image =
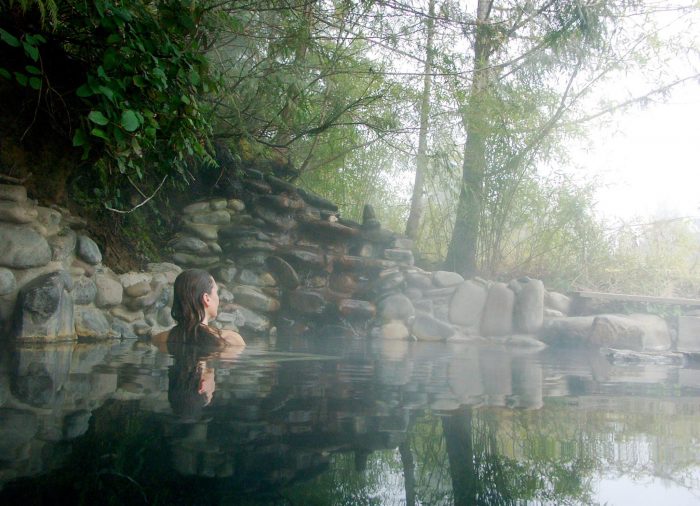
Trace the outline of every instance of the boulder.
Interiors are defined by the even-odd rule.
[[[37,219],[38,213],[36,207],[18,204],[14,202],[0,200],[0,221],[18,224],[27,224]]]
[[[385,249],[384,254],[384,258],[405,265],[414,265],[414,257],[412,251],[408,249],[400,249],[396,248],[394,249]]]
[[[17,339],[23,341],[45,341],[75,339],[73,301],[69,292],[72,288],[72,282],[67,272],[59,271],[42,275],[27,284],[20,290],[15,308],[14,319],[14,334]]]
[[[306,289],[297,289],[289,293],[289,304],[291,308],[304,314],[319,315],[325,311],[327,302],[323,294],[318,291]]]
[[[481,329],[480,334],[486,336],[501,336],[513,334],[513,315],[515,295],[511,289],[504,283],[495,283],[489,288],[482,318]]]
[[[393,294],[382,299],[377,305],[377,312],[382,321],[386,322],[397,321],[407,321],[414,317],[415,311],[413,304],[404,294]]]
[[[37,219],[39,223],[46,227],[48,235],[54,235],[60,231],[62,216],[60,212],[55,209],[41,206],[36,207],[38,215]]]
[[[110,324],[102,311],[96,308],[87,306],[76,306],[75,311],[75,332],[79,338],[88,338],[101,339],[113,337]]]
[[[235,279],[238,269],[232,264],[224,264],[215,269],[212,273],[217,281],[227,284],[234,283]]]
[[[51,250],[46,239],[34,230],[28,227],[3,223],[0,223],[0,266],[12,268],[23,269],[45,265],[51,261]]]
[[[451,323],[465,327],[468,334],[479,334],[481,321],[487,297],[487,287],[482,283],[472,280],[468,280],[458,285],[450,301],[448,315]]]
[[[183,228],[187,231],[206,241],[211,240],[218,240],[218,226],[214,225],[197,223],[193,223],[187,220],[183,222]]]
[[[540,336],[544,342],[551,346],[575,346],[586,345],[589,343],[589,339],[595,317],[593,316],[584,316],[580,317],[569,317],[549,320],[545,321],[540,332]]]
[[[216,264],[220,260],[218,256],[202,256],[180,252],[176,252],[173,256],[173,260],[178,264],[181,264],[194,267],[203,268]]]
[[[173,250],[180,251],[189,253],[202,254],[207,253],[210,249],[208,245],[202,240],[198,238],[190,236],[184,236],[175,240],[172,244]]]
[[[95,273],[95,283],[97,290],[95,301],[96,306],[101,308],[119,305],[122,303],[123,295],[123,287],[119,280],[116,279],[107,273]]]
[[[230,213],[226,210],[216,210],[218,211],[205,212],[188,215],[188,218],[191,223],[197,225],[225,225],[230,223],[231,219]]]
[[[124,289],[125,294],[130,297],[139,297],[148,294],[151,290],[151,282],[153,278],[152,274],[146,273],[129,272],[119,276],[119,279]]]
[[[17,282],[15,277],[12,271],[8,269],[0,267],[0,296],[6,295],[11,293],[15,291],[17,287]]]
[[[83,305],[91,304],[96,298],[97,289],[93,279],[85,276],[79,276],[73,280],[74,286],[72,293],[74,304]]]
[[[620,315],[610,314],[612,315],[599,315],[595,317],[590,334],[590,343],[597,346],[638,351],[664,351],[670,349],[671,339],[667,323],[664,319],[656,315],[644,314]]]
[[[78,235],[77,246],[77,252],[81,259],[89,264],[94,265],[101,263],[102,259],[102,255],[98,246],[92,239],[84,235]]]
[[[231,289],[235,301],[239,304],[253,310],[265,312],[273,312],[278,310],[280,306],[279,301],[266,295],[256,288],[251,286],[240,285]]]
[[[338,302],[338,309],[340,314],[345,317],[366,320],[373,318],[376,314],[376,306],[372,303],[367,301],[350,299],[344,299]]]
[[[271,324],[269,319],[245,307],[235,304],[228,304],[216,318],[224,322],[230,321],[235,324],[237,328],[245,328],[257,333],[270,331]]]
[[[515,301],[513,319],[514,329],[518,332],[526,334],[533,334],[538,332],[542,326],[544,315],[544,286],[542,281],[527,277],[523,277],[510,283],[510,286],[513,290],[515,294]]]
[[[572,301],[569,297],[563,294],[557,292],[551,291],[545,291],[545,307],[558,311],[565,315],[569,314],[571,309],[571,305]]]
[[[63,261],[69,258],[75,252],[77,243],[77,236],[76,232],[69,228],[65,228],[59,232],[59,233],[48,238],[48,243],[51,250],[51,259],[55,261]]]
[[[414,337],[419,341],[445,341],[454,335],[455,331],[450,325],[435,318],[427,313],[417,312],[411,329]]]
[[[376,338],[380,338],[390,340],[407,340],[410,336],[410,332],[406,325],[401,321],[396,321],[387,322],[378,327],[373,328],[371,332],[371,337]]]
[[[188,215],[206,212],[210,210],[209,202],[196,202],[183,207],[183,213]]]
[[[237,282],[243,285],[262,287],[270,287],[278,285],[275,280],[269,272],[256,273],[249,269],[242,269],[235,278]]]
[[[433,274],[433,282],[435,286],[443,288],[446,287],[451,287],[460,284],[464,282],[464,278],[459,274],[454,272],[448,271],[435,271]]]

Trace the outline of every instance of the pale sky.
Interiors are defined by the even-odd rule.
[[[575,151],[574,160],[586,178],[596,174],[602,186],[597,194],[597,209],[604,216],[611,219],[664,218],[700,215],[700,83],[692,82],[675,91],[666,102],[651,105],[643,109],[636,108],[617,115],[613,118],[611,126],[599,129],[591,134],[591,144],[588,149],[580,148]]]

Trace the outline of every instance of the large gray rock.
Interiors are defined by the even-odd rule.
[[[317,315],[322,314],[325,310],[327,305],[327,301],[322,293],[318,291],[307,289],[298,289],[289,293],[289,303],[291,308],[305,314]]]
[[[501,336],[508,335],[513,333],[513,316],[515,295],[511,289],[504,283],[493,283],[489,289],[482,319],[481,330],[481,335],[488,336]]]
[[[89,264],[96,265],[102,262],[102,255],[98,246],[90,237],[83,235],[79,235],[78,238],[77,251],[80,258]]]
[[[276,256],[271,256],[266,259],[266,264],[277,279],[280,286],[289,290],[295,290],[300,284],[300,279],[294,268],[287,262],[281,258]]]
[[[59,232],[59,233],[48,238],[48,243],[51,249],[51,259],[55,261],[62,261],[68,259],[75,252],[77,243],[77,236],[76,232],[69,228],[65,228]]]
[[[513,319],[514,325],[514,329],[519,332],[527,334],[533,334],[538,332],[542,326],[544,315],[544,286],[542,281],[525,277],[509,283],[515,294],[515,302]]]
[[[235,324],[237,328],[245,328],[255,332],[266,332],[271,328],[271,323],[269,319],[245,307],[234,304],[230,304],[225,308],[225,312],[221,312],[216,319],[225,322],[230,321]]]
[[[194,224],[217,225],[225,225],[230,223],[231,219],[230,213],[225,210],[217,210],[219,211],[204,212],[190,215],[189,220]]]
[[[386,297],[377,304],[377,313],[381,320],[388,323],[389,322],[398,320],[401,321],[407,321],[415,316],[415,310],[413,304],[404,294],[394,294]]]
[[[74,287],[72,293],[74,303],[78,305],[86,305],[91,303],[95,300],[97,291],[95,283],[92,279],[85,276],[80,276],[74,279]]]
[[[0,221],[18,224],[24,224],[32,222],[38,217],[38,213],[36,207],[18,204],[13,202],[5,201],[0,201]]]
[[[192,233],[205,241],[210,240],[217,240],[218,236],[218,226],[199,223],[193,223],[189,221],[185,221],[183,224],[184,229],[189,232]]]
[[[487,287],[482,283],[472,280],[467,280],[459,285],[453,295],[449,305],[449,320],[453,323],[465,327],[465,331],[469,334],[479,334],[481,321],[486,302],[487,294]]]
[[[448,271],[435,271],[433,274],[433,283],[438,287],[449,287],[454,286],[460,284],[464,282],[464,278],[459,274],[454,272]]]
[[[0,296],[8,294],[16,290],[17,286],[16,278],[11,270],[4,268],[0,268]]]
[[[273,312],[278,310],[280,306],[279,301],[266,295],[256,288],[251,286],[240,285],[230,289],[236,302],[253,310],[265,312]]]
[[[69,292],[72,288],[72,282],[69,275],[63,271],[45,274],[27,284],[20,290],[15,309],[14,320],[14,334],[16,339],[24,341],[47,341],[71,339],[75,339],[73,301]]]
[[[47,229],[47,235],[50,236],[59,233],[61,225],[62,217],[61,213],[55,209],[39,206],[37,208],[38,215],[37,220]]]
[[[123,295],[123,287],[119,280],[116,279],[107,273],[95,273],[95,282],[97,290],[95,301],[96,305],[101,308],[119,305],[122,303]]]
[[[445,341],[454,335],[455,331],[450,325],[439,320],[426,313],[417,312],[412,327],[412,335],[419,341]]]
[[[557,292],[551,291],[547,291],[545,294],[545,305],[546,307],[560,312],[565,315],[568,315],[570,312],[572,303],[570,298],[563,294]]]
[[[211,266],[219,262],[219,256],[203,256],[179,252],[176,252],[173,256],[173,260],[179,264],[196,267],[203,268]]]
[[[81,338],[103,339],[113,337],[110,324],[102,311],[96,308],[88,306],[76,306],[75,311],[75,333]]]
[[[405,340],[409,338],[410,332],[406,325],[401,321],[390,321],[372,329],[371,336],[375,338],[379,338],[391,340]]]
[[[238,274],[236,278],[237,282],[243,285],[262,287],[272,287],[278,285],[270,273],[265,272],[257,273],[249,269],[242,269]]]
[[[51,259],[51,250],[48,243],[44,237],[29,227],[23,226],[0,223],[0,265],[6,267],[22,269],[46,265]]]
[[[209,252],[209,246],[201,239],[189,236],[185,236],[177,239],[172,245],[174,250],[198,254],[203,254]]]
[[[540,332],[540,336],[544,342],[552,346],[579,346],[588,344],[595,316],[583,316],[581,317],[570,317],[547,320],[544,324]]]
[[[130,297],[139,297],[148,294],[151,290],[151,282],[153,279],[153,275],[149,273],[128,272],[119,276],[119,280],[121,283],[125,294]]]
[[[622,315],[600,315],[595,317],[590,334],[590,343],[597,346],[638,351],[664,351],[670,349],[671,341],[669,330],[665,320],[657,315],[642,314]]]

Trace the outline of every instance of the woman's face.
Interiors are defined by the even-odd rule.
[[[205,294],[204,299],[205,311],[207,320],[211,320],[215,319],[218,313],[219,300],[218,291],[218,287],[215,281],[212,278],[213,288],[209,294]]]

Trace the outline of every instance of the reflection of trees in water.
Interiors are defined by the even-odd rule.
[[[531,500],[559,503],[590,503],[590,475],[594,467],[594,460],[577,445],[585,439],[579,430],[571,433],[565,419],[551,421],[542,425],[531,418],[533,413],[539,416],[541,412],[517,412],[497,408],[479,409],[465,407],[441,418],[427,417],[418,422],[412,434],[411,445],[417,461],[422,463],[416,470],[416,495],[422,504],[482,505],[513,504]],[[557,440],[574,449],[568,456],[565,452],[551,451]]]

